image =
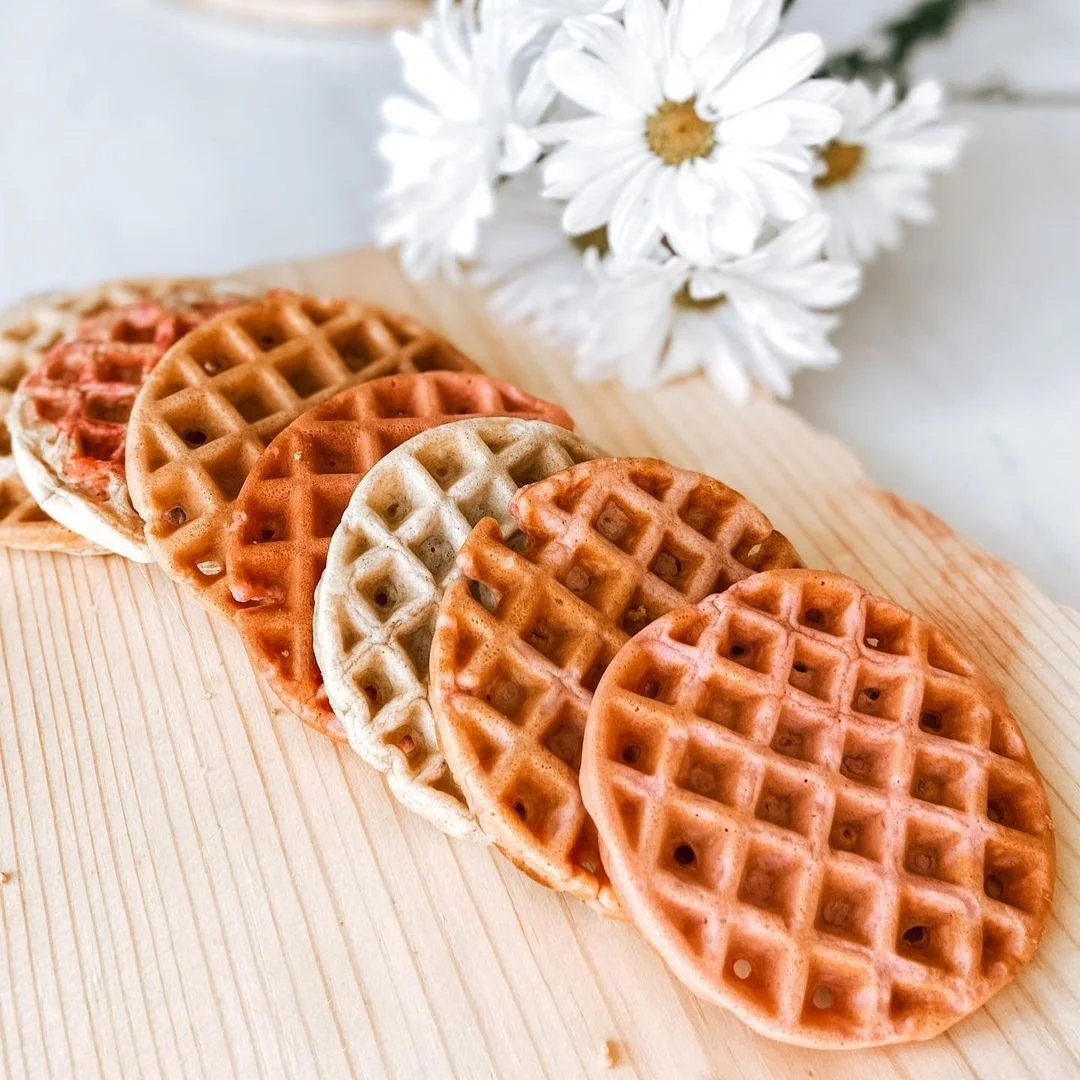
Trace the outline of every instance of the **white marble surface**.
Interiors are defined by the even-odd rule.
[[[809,420],[846,441],[863,458],[874,480],[924,503],[969,536],[1021,567],[1060,600],[1080,606],[1080,483],[1080,305],[1075,254],[1080,247],[1080,6],[1073,0],[986,0],[965,21],[956,40],[928,51],[918,64],[969,92],[1004,79],[1035,99],[1025,104],[968,103],[959,108],[977,134],[959,169],[940,185],[940,224],[913,234],[902,252],[874,267],[838,338],[847,356],[840,370],[800,378],[794,404]],[[346,248],[365,242],[380,171],[372,153],[378,97],[396,81],[395,66],[384,38],[287,32],[184,14],[164,0],[0,0],[0,302],[36,290],[134,272],[216,272],[251,263]],[[799,21],[824,27],[832,41],[845,45],[879,14],[904,6],[897,0],[800,0]]]

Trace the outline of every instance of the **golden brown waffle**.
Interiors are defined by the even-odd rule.
[[[581,776],[583,798],[599,829],[606,867],[630,916],[681,979],[697,993],[728,1007],[761,1034],[815,1047],[864,1046],[930,1037],[977,1008],[1030,959],[1049,917],[1054,871],[1053,829],[1045,793],[1019,728],[1002,697],[944,633],[844,576],[816,570],[764,573],[655,622],[620,651],[596,690],[588,721]]]
[[[146,523],[146,536],[152,554],[171,577],[190,587],[210,610],[230,618],[238,611],[225,576],[225,536],[237,495],[266,445],[302,412],[350,386],[381,376],[435,370],[476,371],[476,366],[450,344],[412,318],[344,299],[325,300],[279,292],[216,318],[172,348],[145,383],[131,415],[127,445],[128,479],[134,506]]]
[[[458,576],[455,555],[480,518],[495,517],[506,536],[515,528],[509,505],[518,489],[601,453],[569,430],[538,420],[492,417],[445,424],[414,437],[376,463],[361,481],[332,539],[316,602],[314,628],[316,653],[326,681],[327,696],[355,751],[386,776],[390,789],[401,802],[452,836],[484,839],[451,775],[436,739],[434,717],[427,697],[428,653],[443,589]]]
[[[361,477],[389,451],[424,430],[467,416],[502,415],[545,419],[569,428],[573,423],[563,410],[505,383],[474,373],[440,371],[423,374],[384,377],[355,387],[306,412],[279,434],[257,461],[238,496],[226,543],[227,578],[233,597],[244,606],[237,614],[237,625],[252,658],[286,706],[319,732],[345,742],[345,732],[329,706],[313,647],[312,630],[316,588],[324,570],[329,542]]]
[[[45,352],[62,341],[73,336],[81,321],[206,283],[173,279],[153,279],[149,280],[112,282],[69,293],[52,293],[31,297],[0,315],[0,546],[81,554],[105,554],[105,550],[53,520],[39,508],[16,473],[6,418],[12,395],[25,374],[37,366]]]
[[[528,545],[505,543],[494,520],[481,520],[462,549],[459,565],[464,577],[446,589],[431,653],[431,688],[439,739],[453,774],[486,833],[515,862],[538,880],[615,912],[619,905],[599,859],[595,829],[581,802],[577,777],[583,731],[593,688],[626,638],[669,610],[723,589],[759,569],[800,565],[794,549],[755,506],[719,481],[651,459],[604,459],[582,464],[522,490],[511,509]]]

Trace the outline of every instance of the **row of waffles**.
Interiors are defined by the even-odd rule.
[[[428,667],[437,746],[485,835],[531,877],[632,922],[685,984],[770,1037],[813,1047],[860,1047],[931,1037],[975,1010],[1029,962],[1049,919],[1054,873],[1053,828],[1045,792],[1017,723],[998,690],[942,631],[839,573],[802,569],[793,547],[750,502],[718,481],[656,460],[600,457],[522,487],[511,501],[509,529],[489,517],[471,528],[438,608]],[[380,723],[380,711],[393,697],[395,668],[364,646],[355,593],[371,580],[394,605],[410,595],[393,574],[348,576],[341,568],[365,563],[371,534],[352,530],[352,505],[334,541],[316,612],[316,640],[332,698],[359,750],[377,731],[415,743],[415,729]]]
[[[717,480],[650,459],[612,459],[576,435],[563,409],[485,376],[457,349],[413,320],[359,304],[206,282],[127,283],[29,303],[0,332],[13,397],[7,413],[17,473],[1,481],[0,543],[153,560],[239,630],[253,660],[288,707],[314,728],[349,745],[385,776],[395,797],[450,835],[491,842],[534,879],[633,921],[684,982],[770,1036],[811,1045],[868,1045],[930,1036],[973,1010],[1029,960],[1048,918],[1055,852],[1046,798],[1015,719],[983,674],[938,630],[838,574],[802,570],[798,555],[755,506]]]

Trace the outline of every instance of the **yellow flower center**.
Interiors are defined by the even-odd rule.
[[[602,225],[585,233],[570,237],[571,245],[583,254],[591,248],[595,248],[602,258],[610,252],[607,235],[607,227]]]
[[[695,98],[682,102],[664,101],[646,121],[646,139],[649,147],[665,164],[674,166],[691,159],[705,157],[713,151],[716,141],[714,124],[701,118],[695,110]]]
[[[727,302],[727,298],[724,293],[714,297],[703,299],[696,299],[691,296],[688,284],[684,284],[674,296],[673,301],[674,306],[679,309],[705,313],[713,311]]]
[[[865,155],[864,146],[834,140],[823,150],[822,157],[827,170],[814,181],[818,187],[829,187],[849,180],[861,165]]]

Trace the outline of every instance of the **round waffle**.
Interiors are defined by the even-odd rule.
[[[387,375],[437,370],[476,371],[475,365],[449,343],[411,318],[343,299],[327,300],[278,292],[212,320],[171,350],[145,383],[133,409],[128,431],[128,478],[134,506],[146,523],[146,538],[153,556],[172,578],[190,587],[211,611],[231,618],[238,609],[225,576],[226,533],[237,494],[267,444],[302,412],[354,384]]]
[[[425,429],[465,416],[500,414],[548,419],[569,428],[573,422],[562,409],[481,374],[445,371],[380,378],[355,387],[306,412],[279,434],[256,462],[239,493],[226,542],[227,579],[233,596],[242,606],[236,614],[237,625],[252,658],[287,707],[315,729],[343,741],[346,737],[328,702],[313,649],[314,595],[325,565],[329,542],[362,476],[389,451]]]
[[[72,292],[45,294],[31,297],[0,315],[0,546],[36,550],[58,551],[70,554],[102,554],[106,551],[51,518],[41,510],[17,475],[6,418],[13,392],[26,373],[36,367],[45,353],[60,342],[73,337],[81,322],[109,311],[148,301],[197,283],[171,279],[111,282]]]
[[[195,325],[228,306],[239,302],[247,296],[210,282],[159,281],[94,290],[92,305],[87,294],[71,299],[63,308],[53,307],[27,319],[28,340],[55,341],[23,375],[13,395],[7,417],[13,455],[22,481],[35,501],[54,518],[79,536],[82,550],[95,545],[140,561],[149,559],[142,537],[142,525],[129,504],[124,471],[125,424],[140,383],[169,347]]]
[[[436,739],[434,719],[427,696],[428,654],[439,604],[446,586],[458,577],[456,553],[480,518],[494,518],[505,537],[514,529],[508,506],[518,489],[601,453],[571,432],[546,422],[498,417],[454,422],[413,437],[374,465],[360,483],[332,540],[316,603],[315,648],[331,705],[359,755],[387,776],[390,788],[402,803],[454,836],[484,839],[448,769]]]
[[[582,806],[577,777],[583,732],[591,695],[604,670],[628,637],[665,612],[721,590],[762,568],[799,565],[795,551],[754,505],[719,481],[651,459],[605,459],[581,464],[522,490],[510,507],[527,545],[505,543],[495,520],[480,520],[462,549],[458,564],[464,576],[445,590],[432,647],[430,677],[439,740],[453,775],[486,833],[510,858],[538,880],[615,912],[619,903],[599,859],[595,827]]]
[[[597,687],[588,721],[581,771],[581,794],[600,831],[605,865],[629,914],[681,979],[696,992],[727,1007],[761,1033],[790,1042],[823,1047],[864,1046],[930,1037],[976,1009],[1030,959],[1049,917],[1054,868],[1053,829],[1045,793],[1015,719],[999,693],[942,631],[841,575],[816,570],[764,573],[653,623],[620,651]]]
[[[58,552],[71,555],[106,555],[106,550],[73,532],[51,518],[40,508],[18,476],[0,476],[0,546],[24,550]]]

